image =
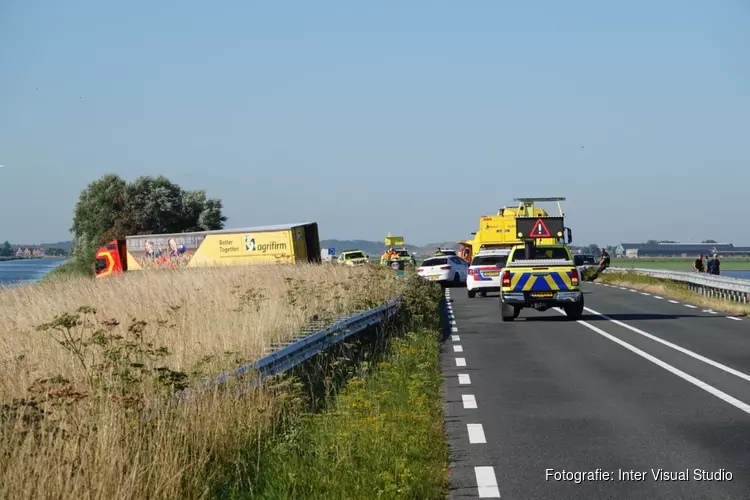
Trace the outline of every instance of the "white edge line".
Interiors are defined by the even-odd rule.
[[[607,338],[622,345],[637,354],[692,383],[712,394],[749,413],[750,413],[750,406],[709,385],[666,363],[652,356],[624,341],[582,320],[577,320],[577,322]],[[664,340],[622,322],[610,318],[587,307],[583,308],[592,313],[603,317],[611,322],[649,338],[690,356],[712,366],[716,367],[740,378],[750,381],[750,375],[740,372],[729,367],[704,357],[693,352]],[[562,314],[565,314],[563,310],[559,308],[553,308]]]
[[[659,300],[663,300],[663,297],[654,295],[654,298]]]
[[[475,466],[474,468],[478,491],[478,496],[481,498],[500,498],[500,494],[493,466]]]
[[[456,366],[459,367],[467,367],[465,358],[455,358]]]
[[[680,304],[680,302],[678,301],[669,299],[668,301],[671,303],[676,304]]]
[[[469,385],[471,384],[471,380],[469,374],[458,374],[458,376],[459,384],[464,385]]]
[[[477,409],[477,405],[476,400],[474,395],[464,394],[462,395],[462,399],[463,407],[466,409]]]
[[[577,322],[588,328],[613,341],[668,371],[680,377],[705,391],[747,413],[750,414],[750,405],[743,402],[698,379],[697,379],[659,359],[607,333],[595,326],[589,324],[582,320],[578,320]]]
[[[466,424],[470,444],[485,444],[486,440],[482,425],[483,424]]]
[[[686,307],[695,309],[698,307],[693,305],[688,304],[684,304],[685,306]]]
[[[620,326],[660,343],[689,356],[734,375],[745,380],[750,381],[750,375],[744,373],[700,355],[694,352],[644,331],[623,322],[611,318],[588,307],[584,307],[585,310],[604,318]]]
[[[742,321],[742,319],[737,317],[730,316],[726,316],[726,318],[737,321]]]

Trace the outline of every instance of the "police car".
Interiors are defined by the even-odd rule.
[[[486,249],[479,252],[473,257],[468,270],[468,276],[466,284],[467,292],[469,298],[473,298],[478,292],[481,296],[485,296],[489,292],[499,292],[501,285],[501,271],[507,260],[511,249]]]

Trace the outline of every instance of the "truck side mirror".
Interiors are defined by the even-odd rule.
[[[564,228],[566,229],[567,237],[567,244],[573,243],[572,242],[572,232],[570,228]]]

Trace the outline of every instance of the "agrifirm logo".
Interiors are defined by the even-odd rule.
[[[245,235],[244,239],[245,245],[245,250],[248,252],[258,252],[265,253],[269,251],[279,251],[286,250],[287,246],[286,242],[281,242],[273,241],[266,243],[256,243],[255,238],[249,235]]]

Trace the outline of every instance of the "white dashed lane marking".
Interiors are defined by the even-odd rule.
[[[463,352],[463,347],[460,345],[453,345],[453,351],[456,352]]]
[[[467,367],[465,358],[456,358],[456,366],[461,367]]]
[[[472,444],[485,444],[486,440],[482,425],[483,424],[467,424],[467,429],[469,437],[469,442]]]
[[[501,498],[493,466],[477,466],[474,468],[478,489],[478,496],[481,498]]]
[[[463,394],[462,397],[463,407],[466,409],[476,409],[477,405],[476,400],[474,395]]]
[[[458,378],[460,386],[461,385],[469,385],[471,384],[471,380],[469,374],[458,374]]]
[[[460,339],[459,335],[452,335],[451,338],[452,336],[452,341],[456,342],[460,341]]]
[[[632,289],[625,287],[620,286],[620,287],[608,285],[608,284],[594,282],[593,284],[605,286],[610,286],[613,288],[618,288],[622,290],[628,290],[632,292],[638,292],[638,290]],[[655,295],[645,292],[639,292],[645,296],[651,296],[655,299],[660,300],[666,300],[661,296]],[[711,309],[705,309],[707,310],[702,310],[702,312],[716,315],[720,314],[720,313]],[[731,316],[723,316],[729,319],[737,321],[742,321],[742,318]],[[665,299],[672,304],[680,304],[680,302],[676,300],[671,299]],[[696,309],[699,307],[692,305],[688,304],[684,304],[688,308]]]

